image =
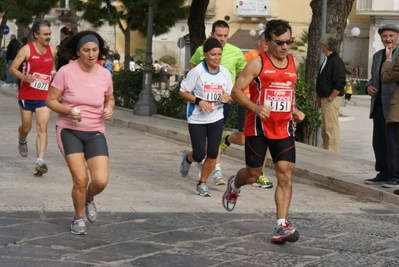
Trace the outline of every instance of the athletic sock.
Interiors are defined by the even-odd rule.
[[[227,146],[230,146],[230,142],[228,142],[228,137],[231,135],[226,135],[225,138],[225,142]]]
[[[276,222],[276,226],[282,225],[286,225],[285,224],[286,219],[282,218],[284,219],[278,219]]]

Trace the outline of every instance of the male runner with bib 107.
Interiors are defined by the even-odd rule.
[[[50,116],[50,109],[46,107],[45,101],[48,93],[52,77],[55,73],[55,59],[56,50],[49,45],[51,34],[51,24],[46,20],[38,20],[33,24],[32,29],[34,40],[21,48],[12,64],[10,68],[10,73],[15,77],[21,81],[18,92],[18,101],[20,108],[21,119],[22,123],[18,128],[19,138],[18,151],[23,158],[28,156],[27,136],[32,126],[32,119],[33,113],[36,113],[36,119],[37,139],[36,137],[37,158],[35,168],[35,175],[40,176],[48,171],[47,165],[43,161],[48,141],[47,130],[47,126]],[[22,64],[22,73],[18,68]]]

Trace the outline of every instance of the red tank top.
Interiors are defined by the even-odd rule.
[[[19,100],[45,100],[47,96],[48,91],[50,87],[51,79],[51,72],[53,68],[54,64],[54,58],[50,46],[47,46],[45,55],[38,54],[32,42],[29,44],[30,54],[29,59],[22,64],[22,73],[26,75],[30,74],[35,76],[36,78],[35,82],[29,83],[22,80],[19,89]]]
[[[250,97],[251,101],[259,105],[265,105],[273,107],[269,117],[262,120],[253,112],[248,110],[245,122],[244,136],[264,136],[269,139],[283,139],[293,135],[292,114],[295,97],[295,91],[294,87],[297,79],[297,74],[293,58],[290,54],[286,57],[288,62],[286,68],[279,68],[275,67],[270,59],[265,53],[261,53],[262,63],[262,69],[258,76],[254,78],[250,85]]]

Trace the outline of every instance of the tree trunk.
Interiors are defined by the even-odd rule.
[[[75,8],[74,8],[72,4],[69,5],[70,8],[71,28],[72,33],[74,34],[78,33],[78,22],[77,24],[78,19]]]
[[[190,52],[192,57],[198,47],[198,46],[202,45],[206,38],[205,29],[205,23],[204,23],[206,11],[210,0],[193,0],[190,9],[190,13],[188,21],[189,32],[190,36]]]
[[[321,51],[320,43],[321,35],[322,0],[312,0],[310,4],[312,11],[312,18],[308,33],[308,51],[306,61],[306,67],[305,76],[306,80],[314,84],[315,84],[319,67],[322,62],[319,62]],[[347,21],[347,18],[351,10],[354,0],[335,0],[333,1],[327,1],[326,24],[326,33],[332,34],[336,34],[340,42],[342,42],[343,36]],[[307,144],[314,145],[316,144],[316,131],[309,131],[304,128],[303,133],[303,142]],[[312,98],[315,104],[316,98],[316,94],[314,90],[309,97]]]
[[[38,13],[40,14],[37,14],[32,24],[32,25],[37,21],[43,19],[46,14],[42,12]],[[32,27],[29,31],[28,35],[27,33],[27,38],[28,42],[32,42],[34,39],[32,31]]]
[[[129,70],[131,68],[129,67],[130,61],[130,44],[131,32],[129,28],[124,32],[125,43],[125,47],[124,64],[124,68],[125,70]]]
[[[6,25],[7,21],[7,13],[6,11],[3,15],[0,25],[0,43],[2,47],[3,45],[3,37],[4,37],[3,35],[4,29]]]
[[[27,39],[29,32],[29,27],[25,26],[21,23],[17,21],[14,23],[16,24],[18,28],[17,32],[19,40],[20,42],[21,38],[26,37]]]
[[[310,4],[312,11],[312,19],[309,28],[309,36],[308,51],[306,61],[306,79],[314,83],[316,82],[317,72],[321,62],[319,61],[321,50],[319,43],[321,36],[321,27],[322,5],[322,0],[312,0]],[[336,0],[334,1],[327,1],[326,31],[326,33],[332,34],[336,34],[341,43],[342,42],[343,36],[347,21],[347,18],[352,8],[354,0]]]

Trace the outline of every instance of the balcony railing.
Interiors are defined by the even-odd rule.
[[[399,13],[399,1],[397,0],[382,0],[384,1],[378,0],[357,0],[356,12],[357,14],[372,15],[398,15]]]

